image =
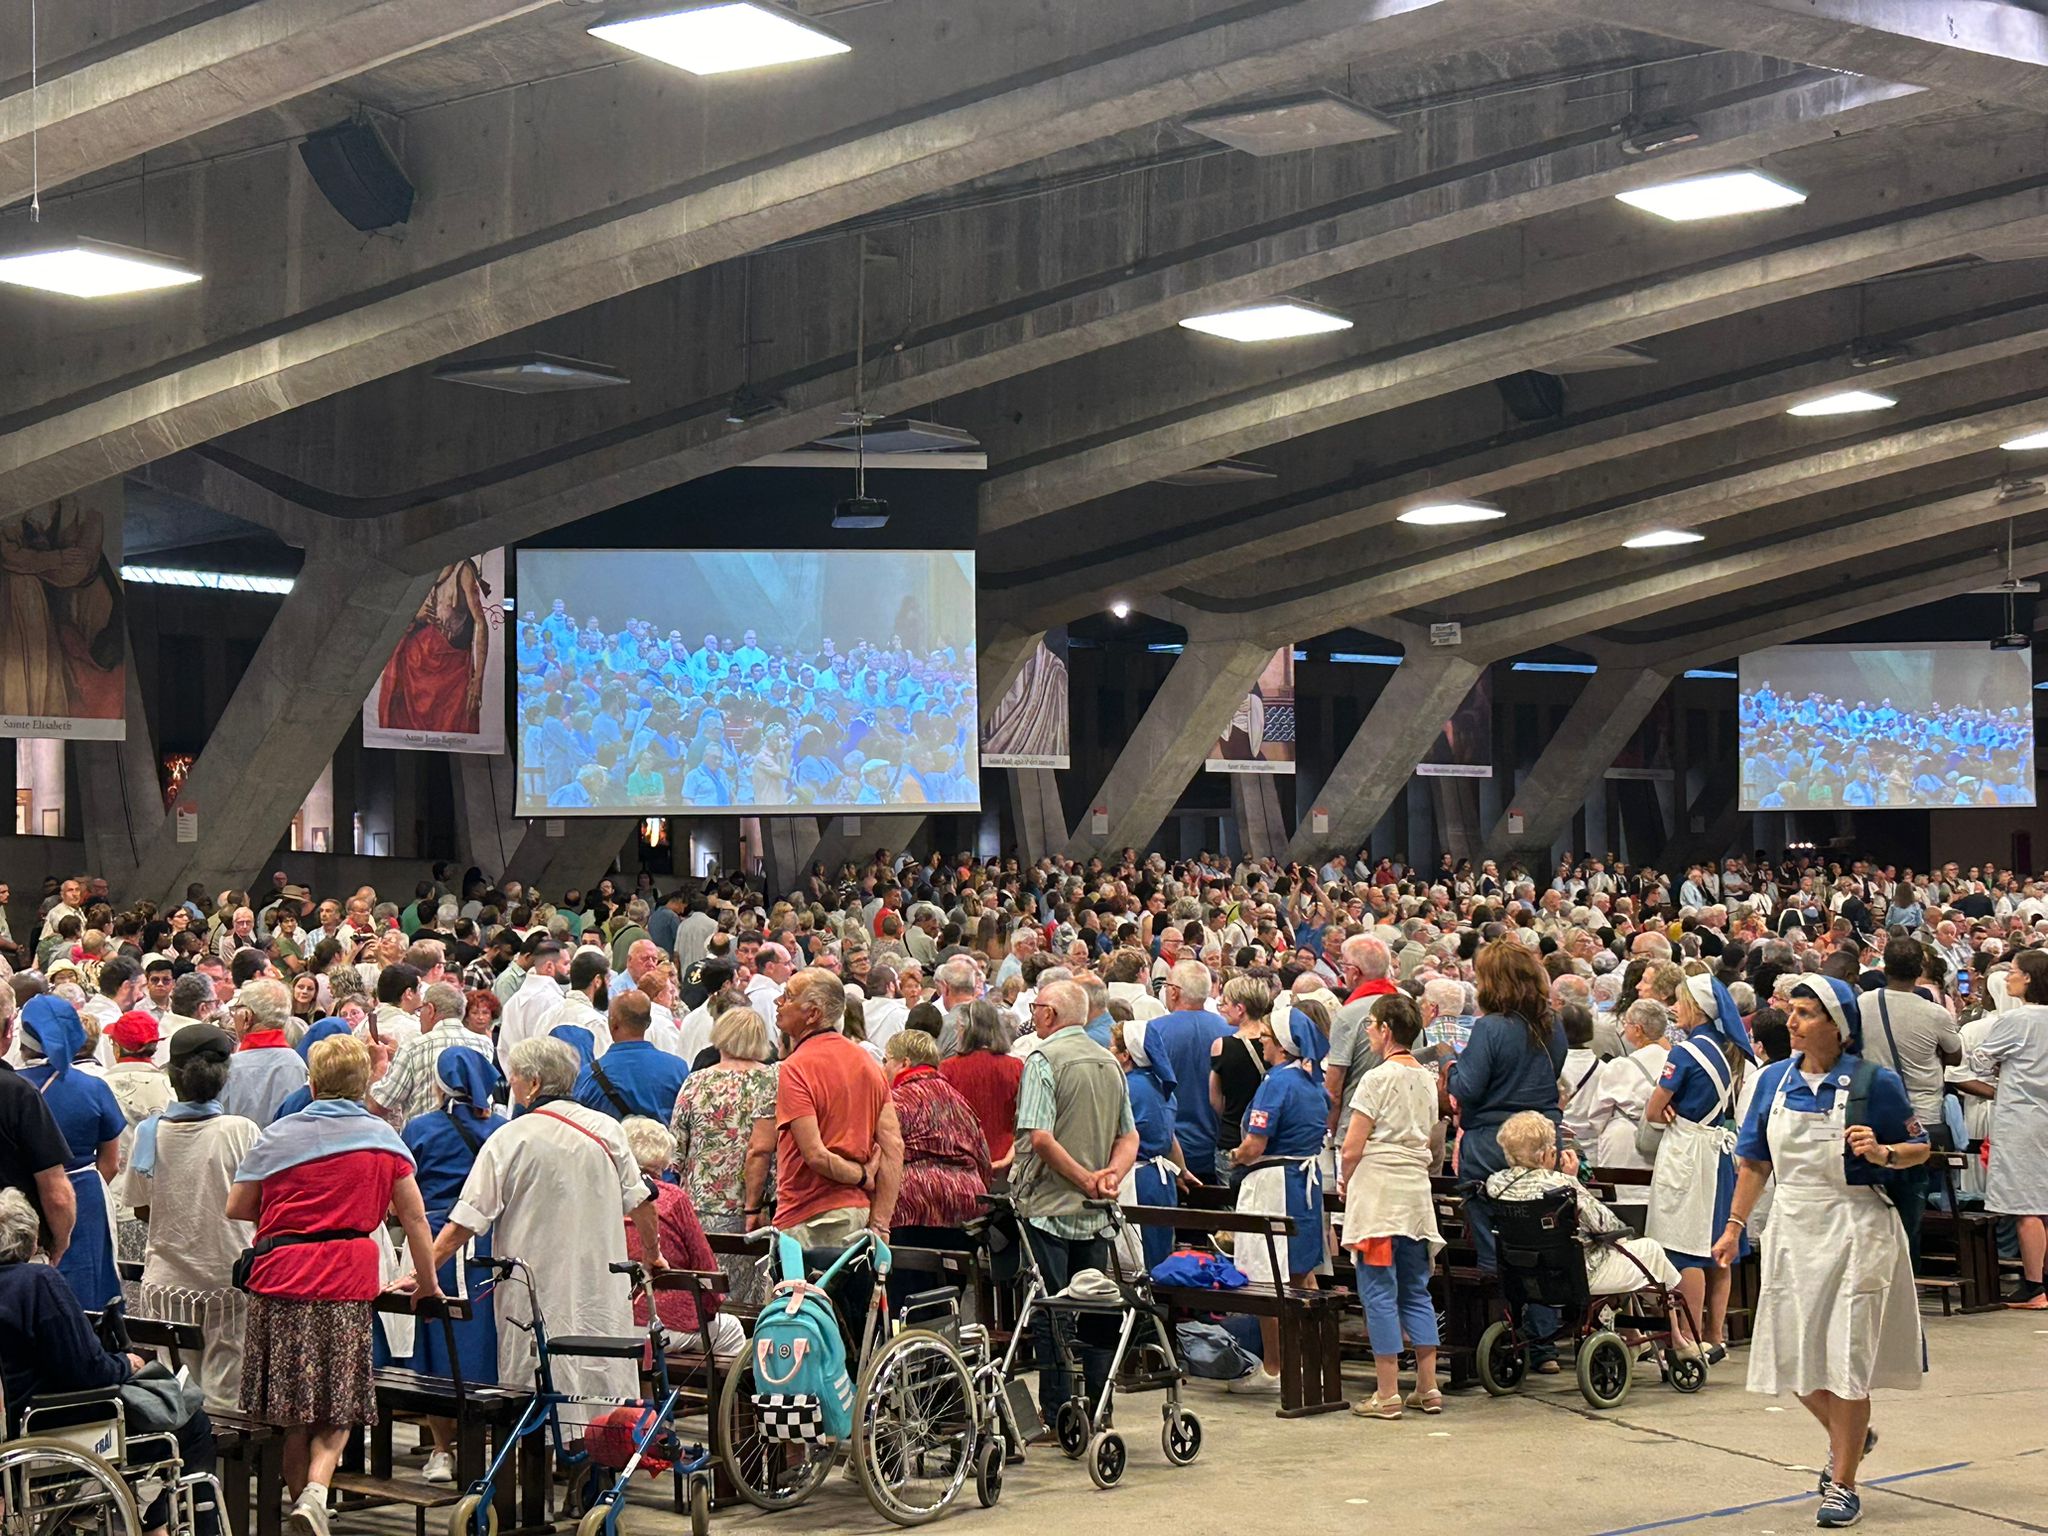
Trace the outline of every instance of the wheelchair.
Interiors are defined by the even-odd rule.
[[[117,1386],[62,1394],[45,1394],[22,1413],[19,1436],[0,1443],[0,1532],[7,1536],[65,1536],[88,1529],[104,1536],[141,1536],[144,1512],[160,1497],[167,1497],[167,1525],[172,1536],[197,1536],[202,1511],[213,1516],[222,1536],[225,1495],[215,1473],[185,1469],[175,1434],[168,1431],[131,1431]],[[12,1422],[0,1393],[0,1423]]]
[[[843,1450],[862,1491],[878,1514],[899,1525],[919,1525],[946,1512],[973,1471],[985,1506],[999,1496],[1003,1433],[986,1416],[967,1362],[961,1354],[957,1299],[949,1289],[914,1296],[892,1317],[887,1300],[888,1247],[865,1232],[811,1275],[824,1254],[806,1253],[801,1273],[783,1273],[782,1284],[807,1283],[826,1292],[847,1348],[848,1369],[856,1384],[847,1444],[784,1437],[765,1421],[757,1405],[753,1351],[727,1372],[720,1396],[718,1445],[731,1481],[745,1499],[763,1509],[780,1510],[802,1505],[821,1487]],[[764,1226],[749,1238],[780,1247],[778,1229]],[[996,1471],[993,1491],[986,1481],[992,1452]]]
[[[1675,1289],[1661,1285],[1627,1249],[1616,1248],[1646,1279],[1644,1288],[1614,1296],[1595,1296],[1589,1289],[1575,1191],[1562,1188],[1533,1201],[1489,1201],[1504,1302],[1503,1316],[1484,1329],[1477,1346],[1475,1364],[1482,1385],[1493,1397],[1516,1393],[1527,1379],[1531,1343],[1522,1330],[1526,1309],[1533,1304],[1557,1308],[1564,1321],[1552,1340],[1573,1343],[1578,1387],[1589,1405],[1604,1410],[1620,1406],[1632,1387],[1635,1349],[1647,1341],[1657,1353],[1661,1373],[1679,1393],[1695,1393],[1706,1383],[1707,1367],[1699,1355],[1679,1352],[1680,1322],[1686,1338],[1700,1337],[1688,1303]],[[1634,1346],[1622,1337],[1624,1330],[1642,1336]]]

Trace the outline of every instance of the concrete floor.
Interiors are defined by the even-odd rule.
[[[1045,1447],[1011,1471],[1000,1505],[981,1511],[969,1485],[943,1526],[969,1536],[1038,1536],[1089,1529],[1154,1536],[1235,1536],[1368,1530],[1397,1519],[1405,1532],[1487,1536],[1539,1526],[1545,1536],[1611,1536],[1665,1530],[1715,1536],[1783,1536],[1813,1529],[1813,1472],[1826,1448],[1799,1404],[1752,1396],[1741,1390],[1745,1355],[1738,1349],[1698,1396],[1679,1396],[1642,1366],[1628,1402],[1612,1414],[1589,1410],[1569,1375],[1534,1379],[1521,1397],[1494,1401],[1476,1389],[1451,1397],[1442,1416],[1383,1423],[1341,1415],[1282,1422],[1266,1403],[1193,1387],[1188,1398],[1203,1418],[1207,1443],[1196,1465],[1175,1471],[1159,1451],[1157,1397],[1132,1398],[1118,1415],[1130,1447],[1130,1466],[1117,1490],[1096,1491],[1082,1466]],[[1939,1536],[2048,1531],[2048,1314],[2002,1313],[1927,1321],[1933,1369],[1919,1393],[1879,1393],[1873,1422],[1884,1438],[1864,1474],[1865,1528]],[[805,1508],[777,1515],[746,1508],[715,1512],[714,1529],[750,1535],[889,1532],[853,1484],[835,1475]],[[669,1536],[686,1528],[644,1482],[624,1523],[631,1536]],[[342,1517],[337,1532],[410,1529],[410,1520]]]

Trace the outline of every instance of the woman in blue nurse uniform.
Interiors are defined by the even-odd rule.
[[[1161,1207],[1177,1207],[1179,1183],[1188,1173],[1175,1130],[1175,1089],[1177,1082],[1171,1063],[1162,1055],[1156,1057],[1147,1049],[1145,1021],[1129,1020],[1112,1025],[1111,1051],[1123,1068],[1139,1142],[1137,1159],[1118,1192],[1122,1204]],[[1168,1228],[1147,1227],[1129,1230],[1137,1237],[1143,1263],[1147,1271],[1171,1254],[1175,1234]]]
[[[1243,1139],[1230,1155],[1233,1163],[1250,1170],[1239,1187],[1236,1208],[1240,1213],[1289,1216],[1296,1227],[1283,1258],[1291,1284],[1314,1287],[1314,1276],[1332,1272],[1326,1249],[1327,1224],[1322,1194],[1321,1157],[1330,1116],[1330,1096],[1299,1053],[1300,1046],[1292,1030],[1275,1030],[1269,1021],[1258,1038],[1267,1072],[1243,1117]],[[1278,1392],[1279,1353],[1277,1319],[1260,1318],[1265,1368],[1230,1384],[1231,1391]],[[1274,1282],[1266,1244],[1241,1238],[1232,1259],[1254,1285]]]
[[[1763,1239],[1762,1284],[1750,1348],[1747,1387],[1755,1393],[1793,1392],[1826,1430],[1830,1443],[1816,1525],[1831,1529],[1852,1525],[1862,1517],[1855,1483],[1861,1460],[1878,1439],[1869,1426],[1872,1388],[1917,1389],[1924,1369],[1917,1297],[1903,1225],[1882,1186],[1888,1169],[1918,1166],[1929,1157],[1929,1143],[1897,1074],[1859,1058],[1857,997],[1846,983],[1807,974],[1791,988],[1791,1058],[1764,1068],[1738,1139],[1741,1174],[1715,1257],[1731,1263],[1766,1178],[1774,1179],[1773,1211]],[[1867,1124],[1851,1123],[1851,1099],[1868,1102]]]
[[[1726,1127],[1740,1088],[1740,1064],[1753,1059],[1753,1048],[1739,1013],[1725,987],[1708,974],[1688,975],[1677,993],[1676,1018],[1687,1037],[1671,1049],[1645,1112],[1646,1121],[1663,1125],[1654,1165],[1645,1234],[1662,1245],[1681,1277],[1679,1288],[1698,1322],[1706,1360],[1711,1364],[1726,1359],[1725,1318],[1732,1278],[1731,1269],[1711,1256],[1726,1221],[1735,1183],[1734,1133]],[[1746,1235],[1737,1259],[1750,1252]]]
[[[71,1242],[57,1268],[84,1309],[97,1311],[122,1295],[115,1265],[111,1209],[106,1182],[119,1167],[119,1138],[127,1123],[112,1092],[100,1077],[73,1068],[85,1042],[85,1030],[73,1005],[52,994],[30,997],[20,1016],[21,1043],[28,1062],[19,1075],[40,1093],[65,1137],[71,1156],[65,1166],[76,1198],[76,1218]]]

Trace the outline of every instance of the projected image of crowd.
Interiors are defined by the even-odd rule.
[[[1914,709],[1895,707],[1891,699],[1847,701],[1816,692],[1797,698],[1765,682],[1740,696],[1742,803],[1764,809],[1829,809],[2028,805],[2033,803],[2032,723],[2020,709],[1993,710],[1965,704]]]
[[[627,808],[892,805],[970,806],[977,802],[973,650],[912,651],[895,635],[880,645],[863,637],[823,638],[813,647],[792,646],[749,627],[736,636],[705,632],[694,644],[681,633],[629,615],[609,629],[593,614],[579,623],[558,598],[545,615],[521,613],[515,646],[526,795],[554,808]]]

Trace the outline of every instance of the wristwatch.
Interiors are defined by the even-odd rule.
[[[1888,1144],[1880,1146],[1883,1166],[1888,1167],[1892,1166],[1894,1154],[1894,1148]]]

